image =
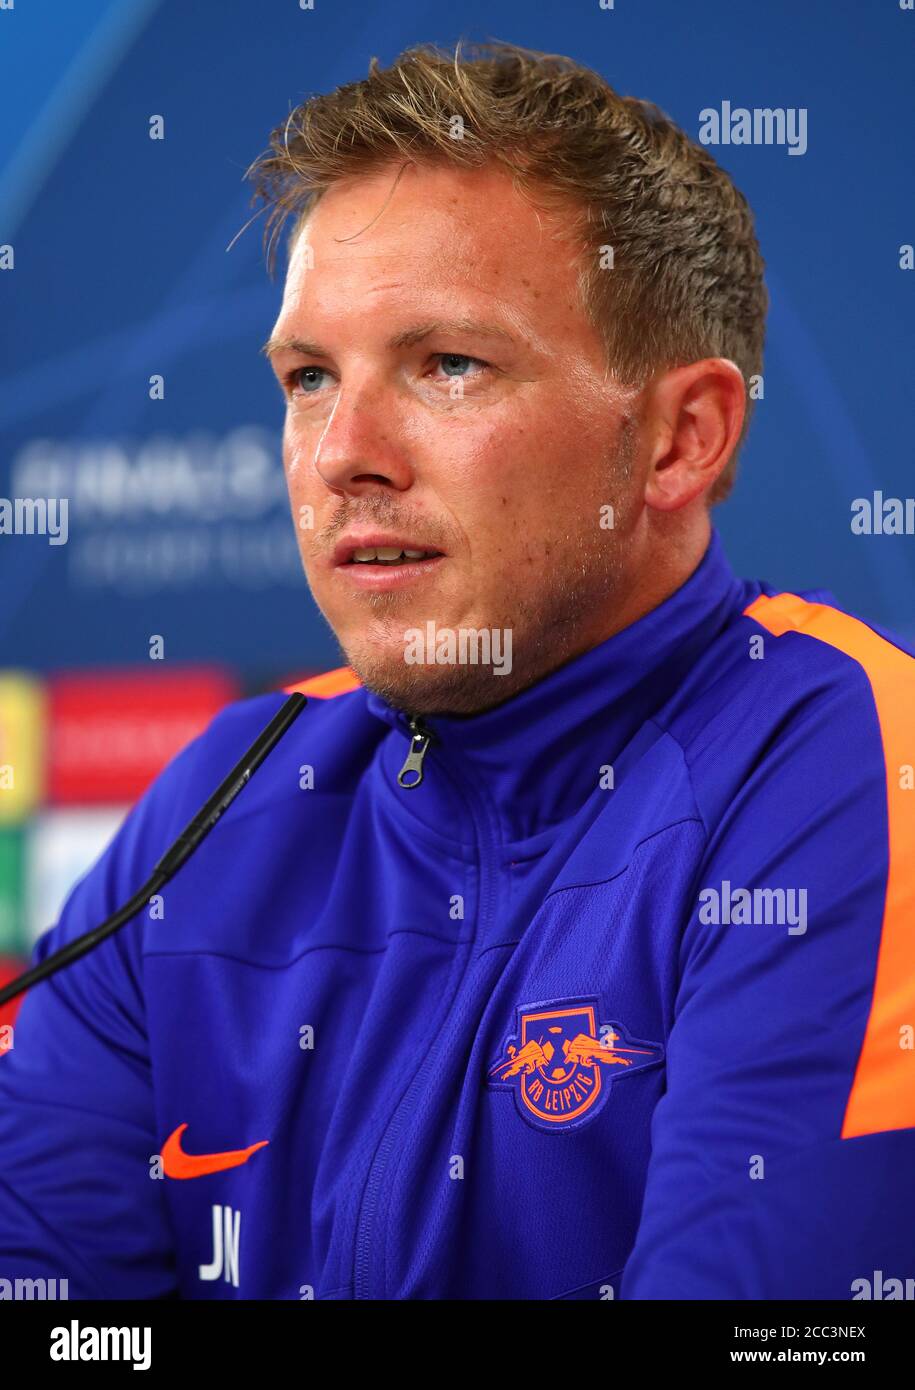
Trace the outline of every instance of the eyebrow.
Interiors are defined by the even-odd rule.
[[[506,329],[498,325],[469,319],[434,320],[404,330],[389,339],[386,346],[390,349],[412,347],[434,333],[462,333],[478,336],[497,338],[514,345],[517,341]],[[294,336],[290,337],[270,337],[260,350],[269,357],[281,351],[292,350],[306,356],[330,356],[328,352],[316,343]]]

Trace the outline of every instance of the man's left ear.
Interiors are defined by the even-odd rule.
[[[741,371],[733,361],[723,358],[708,358],[666,371],[652,382],[646,394],[644,436],[654,440],[645,489],[645,504],[660,511],[676,511],[710,489],[729,461],[739,440],[746,408],[746,389]]]

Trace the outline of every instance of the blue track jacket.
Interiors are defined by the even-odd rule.
[[[418,787],[397,783],[411,744],[408,719],[343,671],[305,684],[309,705],[198,851],[146,911],[92,953],[27,994],[0,1069],[0,1278],[67,1278],[69,1298],[316,1299],[853,1299],[915,1270],[915,659],[898,640],[843,612],[827,593],[788,594],[734,577],[716,533],[700,566],[682,587],[651,613],[503,704],[474,717],[433,717]],[[157,779],[35,948],[33,963],[100,922],[126,900],[285,698],[271,693],[231,705]]]

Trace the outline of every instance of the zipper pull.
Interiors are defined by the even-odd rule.
[[[408,725],[411,732],[410,747],[405,761],[397,777],[398,784],[405,789],[411,789],[419,785],[423,779],[423,760],[433,736],[432,732],[425,726],[419,716],[409,716]],[[406,774],[415,773],[413,780],[406,780]]]

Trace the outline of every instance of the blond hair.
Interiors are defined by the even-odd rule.
[[[494,42],[446,51],[433,44],[409,48],[387,69],[372,58],[367,78],[305,100],[270,135],[270,149],[250,167],[255,202],[262,200],[269,210],[264,232],[269,266],[273,270],[275,238],[288,215],[294,214],[293,240],[322,192],[337,181],[399,160],[476,167],[496,160],[530,196],[565,213],[582,249],[579,282],[583,310],[604,339],[609,372],[619,381],[640,387],[657,372],[707,357],[725,357],[736,363],[746,381],[761,372],[767,304],[762,262],[749,205],[723,168],[652,103],[619,95],[601,76],[565,57]],[[710,502],[722,501],[732,487],[737,450],[710,493]],[[753,402],[750,398],[738,448],[746,434]]]

